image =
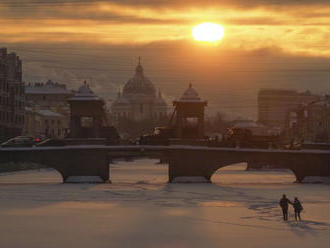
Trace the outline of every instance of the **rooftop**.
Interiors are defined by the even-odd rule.
[[[40,110],[36,111],[37,113],[43,116],[52,117],[62,117],[63,115],[59,113],[54,112],[50,110]]]
[[[96,95],[90,88],[86,81],[84,81],[83,85],[79,88],[78,92],[76,92],[74,96],[69,99],[69,101],[99,101],[102,99]]]
[[[49,80],[45,83],[35,83],[33,84],[29,83],[29,84],[25,86],[25,93],[28,94],[69,94],[69,95],[74,93],[72,91],[67,89],[65,84],[62,84]]]
[[[190,82],[188,89],[186,89],[186,90],[180,98],[180,99],[175,102],[206,102],[202,100],[197,92],[192,86],[192,85]]]
[[[123,92],[123,96],[126,96],[140,94],[154,96],[156,96],[156,90],[153,84],[149,78],[144,75],[144,70],[141,64],[140,58],[139,57],[139,61],[135,71],[135,75],[130,79],[127,82],[124,87]]]

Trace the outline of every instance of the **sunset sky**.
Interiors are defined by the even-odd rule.
[[[272,0],[221,0],[217,1],[203,0],[147,0],[135,1],[131,0],[103,1],[73,0],[0,0],[0,45],[18,53],[23,60],[25,82],[50,79],[65,83],[74,88],[84,79],[88,80],[98,93],[107,99],[113,99],[116,93],[133,74],[138,56],[142,56],[142,61],[147,75],[170,101],[179,96],[189,82],[193,83],[203,98],[209,100],[211,112],[222,111],[230,115],[255,118],[256,108],[256,95],[259,88],[269,87],[282,88],[309,89],[316,93],[330,93],[330,0],[288,0],[284,1]],[[193,40],[191,31],[194,26],[203,22],[213,22],[223,25],[226,33],[222,41],[217,44],[202,44]]]

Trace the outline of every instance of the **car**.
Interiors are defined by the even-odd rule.
[[[50,139],[48,137],[43,135],[38,135],[40,136],[36,136],[35,139],[35,143],[37,144],[47,139]]]
[[[55,139],[50,138],[46,139],[42,141],[35,145],[38,147],[55,146],[64,146],[66,145],[65,141],[59,139]]]
[[[35,145],[35,139],[33,137],[27,136],[19,136],[12,138],[6,141],[1,144],[1,147],[31,147]]]
[[[169,145],[169,139],[174,138],[175,138],[175,132],[173,128],[164,126],[166,127],[155,127],[153,131],[153,133],[144,135],[139,138],[138,143],[141,145]]]

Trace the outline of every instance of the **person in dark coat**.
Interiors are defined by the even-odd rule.
[[[295,215],[295,220],[297,221],[299,217],[300,222],[301,220],[300,212],[304,209],[303,208],[301,202],[299,201],[297,197],[295,197],[293,204]]]
[[[289,203],[292,204],[290,200],[287,198],[285,194],[283,194],[282,198],[280,200],[279,204],[282,209],[283,215],[283,220],[286,221],[288,220],[288,207]]]

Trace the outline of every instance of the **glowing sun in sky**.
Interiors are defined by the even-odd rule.
[[[214,23],[205,22],[194,27],[193,26],[192,33],[194,40],[204,42],[216,42],[221,41],[225,34],[225,30],[223,26],[218,24]]]

